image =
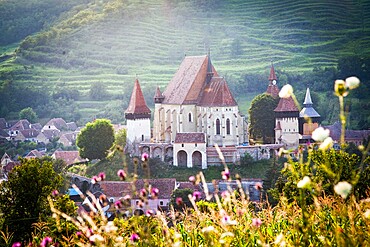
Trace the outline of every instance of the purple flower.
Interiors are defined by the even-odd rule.
[[[222,177],[224,180],[228,180],[230,177],[230,173],[228,169],[226,167],[225,171],[222,172],[221,175],[222,173]]]
[[[81,231],[77,231],[79,232],[76,232],[76,235],[79,239],[82,235],[82,232]]]
[[[252,226],[256,227],[260,227],[262,224],[262,222],[260,218],[253,218],[252,221]]]
[[[135,242],[137,242],[140,238],[138,234],[134,233],[130,236],[130,241]]]
[[[106,176],[104,172],[100,172],[98,176],[99,177],[101,181],[105,180]]]
[[[151,193],[153,197],[158,197],[159,193],[159,189],[157,188],[152,188]]]
[[[125,180],[127,175],[126,174],[124,170],[120,169],[121,170],[118,170],[117,174],[120,178],[121,180]]]
[[[58,196],[59,193],[58,190],[53,190],[52,193],[53,198],[54,197]]]
[[[41,247],[45,247],[50,246],[48,245],[52,243],[52,238],[50,237],[45,237],[42,241],[40,245]]]
[[[143,153],[141,158],[143,162],[147,161],[149,157],[150,156],[146,153]]]
[[[201,192],[197,191],[193,192],[193,197],[195,200],[199,200],[201,197]]]
[[[178,205],[182,205],[183,203],[183,199],[181,197],[177,197],[176,200],[176,204]]]
[[[17,242],[13,243],[12,247],[21,247],[21,243],[20,242]]]
[[[118,209],[122,208],[122,202],[119,200],[114,203],[116,209]]]

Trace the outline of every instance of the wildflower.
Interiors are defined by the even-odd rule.
[[[141,158],[143,162],[148,161],[149,155],[147,153],[143,153]]]
[[[106,176],[104,172],[100,172],[98,176],[98,177],[100,180],[101,181],[105,180]]]
[[[226,167],[225,171],[223,171],[221,172],[222,176],[222,177],[224,180],[228,180],[230,177],[230,173],[228,169]]]
[[[225,225],[236,225],[237,223],[237,221],[235,220],[231,220],[231,217],[227,215],[223,216],[221,219],[221,223]]]
[[[229,191],[224,191],[221,193],[221,197],[225,199],[226,198],[230,197],[230,195]]]
[[[280,246],[285,246],[286,244],[285,239],[284,241],[284,236],[281,232],[275,239],[274,244]]]
[[[147,210],[146,212],[146,216],[148,216],[149,217],[154,215],[154,211],[152,210]]]
[[[194,193],[193,191],[193,196],[194,200],[199,200],[201,197],[201,192],[197,191],[195,191]]]
[[[177,197],[176,200],[176,204],[178,205],[182,205],[183,203],[183,199],[181,197]]]
[[[214,227],[215,226],[207,226],[209,227],[204,227],[202,230],[203,233],[208,234],[216,231]]]
[[[367,209],[364,214],[365,218],[368,218],[369,220],[370,216],[370,209]]]
[[[329,137],[325,139],[324,142],[321,143],[319,147],[319,149],[324,150],[324,151],[332,147],[333,145],[333,139],[330,137]]]
[[[151,193],[153,197],[158,197],[159,193],[159,189],[157,188],[152,188]]]
[[[323,141],[327,138],[328,138],[330,134],[330,130],[328,129],[324,129],[323,127],[319,127],[315,129],[312,133],[312,139],[316,141],[322,142]]]
[[[13,243],[12,247],[21,247],[21,243],[20,242],[17,242]]]
[[[358,87],[360,83],[360,81],[357,77],[353,76],[352,77],[348,77],[345,81],[345,86],[349,89],[353,89]]]
[[[115,226],[113,221],[109,221],[106,225],[105,228],[105,232],[113,232],[117,231],[118,227]]]
[[[116,209],[118,209],[122,208],[122,202],[119,200],[115,202],[114,205]]]
[[[93,235],[89,238],[90,242],[94,243],[98,242],[102,242],[104,241],[104,237],[103,237],[99,234],[95,234]]]
[[[117,171],[117,175],[119,176],[121,180],[125,180],[127,175],[126,174],[124,170],[121,169]]]
[[[123,237],[121,236],[117,236],[115,240],[117,241],[115,242],[119,242],[117,243],[122,242],[123,242]]]
[[[131,200],[131,196],[129,195],[125,195],[123,198],[123,200],[127,201]]]
[[[79,231],[77,233],[76,231],[76,235],[78,238],[82,237],[82,233],[83,232]]]
[[[260,227],[262,224],[262,220],[259,218],[253,218],[252,221],[252,226],[256,227]]]
[[[279,97],[282,98],[288,98],[292,96],[293,92],[293,87],[289,84],[287,84],[283,86],[279,93]]]
[[[45,247],[50,246],[48,245],[52,243],[52,238],[50,237],[45,237],[42,241],[40,245],[41,247]]]
[[[189,181],[193,183],[193,185],[196,181],[196,180],[195,176],[190,176],[189,179]]]
[[[262,183],[258,182],[254,185],[254,188],[259,191],[260,191],[264,188],[263,187]]]
[[[96,176],[93,176],[91,180],[91,183],[94,184],[98,182],[99,180],[100,179]]]
[[[225,238],[233,238],[234,236],[235,235],[231,232],[225,232],[221,234],[219,242],[222,244],[226,244],[226,242]]]
[[[146,197],[147,195],[147,193],[146,188],[145,190],[144,188],[140,190],[140,194],[142,197]]]
[[[135,242],[137,242],[140,238],[138,234],[137,233],[133,233],[130,237],[130,241]]]
[[[53,190],[52,193],[53,198],[54,197],[58,196],[59,193],[58,190]]]
[[[340,182],[334,186],[334,191],[338,194],[343,198],[346,199],[349,194],[352,188],[352,185],[345,181],[341,181],[343,182]]]
[[[334,90],[337,96],[342,96],[344,97],[348,95],[348,91],[346,89],[345,81],[341,80],[337,80],[335,81]]]
[[[297,183],[297,187],[300,188],[308,188],[310,185],[311,181],[310,177],[306,176],[304,178]]]

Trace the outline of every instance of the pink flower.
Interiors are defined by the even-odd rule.
[[[147,193],[146,188],[145,190],[144,188],[140,190],[140,194],[142,197],[146,197],[147,195]]]
[[[98,182],[99,180],[100,179],[96,176],[93,176],[91,180],[91,183],[94,184]]]
[[[260,218],[253,218],[252,221],[252,226],[256,227],[260,227],[262,224],[262,222]]]
[[[48,245],[52,243],[52,238],[50,237],[45,237],[42,241],[40,245],[41,247],[45,247],[50,246]]]
[[[262,183],[258,182],[257,182],[254,187],[255,187],[255,189],[260,191],[264,188],[263,187]]]
[[[130,241],[135,242],[137,242],[140,238],[138,234],[134,233],[130,236]]]
[[[53,190],[52,193],[53,198],[54,197],[58,196],[59,193],[58,190]]]
[[[176,204],[178,205],[182,205],[183,203],[183,199],[181,197],[177,197],[176,200]]]
[[[159,193],[159,189],[157,188],[152,188],[151,193],[153,197],[158,197]]]
[[[125,180],[127,175],[126,174],[124,170],[121,169],[117,171],[117,175],[119,176],[121,180]]]
[[[197,191],[193,192],[193,197],[195,200],[199,200],[201,197],[201,192]]]
[[[142,158],[141,158],[143,162],[147,161],[149,157],[150,156],[146,153],[143,153],[142,156]]]
[[[146,216],[148,216],[149,217],[154,215],[154,211],[152,210],[147,210],[146,212]]]
[[[224,180],[228,180],[230,177],[230,173],[228,169],[226,167],[225,171],[222,172],[221,175],[222,173],[222,177]]]
[[[189,179],[190,182],[195,183],[196,179],[195,176],[190,176]]]
[[[129,201],[130,199],[131,201],[131,196],[129,195],[125,195],[123,198],[123,200]]]
[[[20,242],[17,242],[13,243],[12,247],[21,247],[21,243]]]
[[[98,176],[99,177],[101,181],[105,180],[106,176],[104,172],[100,172]]]
[[[122,208],[122,202],[119,200],[114,203],[116,209],[118,209]]]
[[[81,231],[77,231],[79,232],[76,232],[77,237],[80,238],[82,236],[82,232]]]

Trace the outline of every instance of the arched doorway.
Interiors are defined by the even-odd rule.
[[[156,147],[155,149],[154,147],[153,154],[153,158],[161,158],[162,156],[162,149],[160,147]]]
[[[179,167],[187,167],[187,153],[185,151],[181,150],[177,153],[177,162]]]
[[[201,152],[197,151],[194,151],[192,155],[192,163],[193,167],[202,167],[202,156]]]

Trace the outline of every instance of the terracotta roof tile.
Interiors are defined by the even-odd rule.
[[[276,74],[275,73],[273,63],[271,66],[269,78],[268,80],[270,81],[277,80]]]
[[[292,97],[288,97],[290,98],[280,98],[278,105],[274,110],[274,112],[299,112],[298,108],[295,103]]]
[[[203,91],[199,105],[204,106],[208,106],[213,107],[218,106],[222,107],[227,106],[237,106],[237,104],[224,78],[217,77],[213,77],[209,83],[206,86]]]
[[[81,162],[85,162],[86,160],[87,159],[83,159],[79,156],[79,152],[77,151],[55,151],[52,156],[55,159],[61,159],[65,161],[67,165],[68,165]]]
[[[47,126],[54,126],[58,129],[60,130],[64,129],[68,129],[68,128],[67,124],[63,118],[54,118],[50,120],[49,120],[46,125]]]
[[[136,79],[135,82],[128,108],[126,109],[125,114],[150,114],[151,112],[146,103],[140,86],[138,79]]]
[[[26,130],[22,130],[20,131],[25,138],[33,138],[37,137],[40,132],[38,130],[34,129],[24,129]]]
[[[21,130],[30,129],[30,122],[28,120],[24,119],[23,119],[21,120],[20,120],[9,129],[12,130]]]
[[[177,133],[175,139],[175,143],[205,143],[205,134],[203,133],[192,132],[189,132],[185,133]]]

